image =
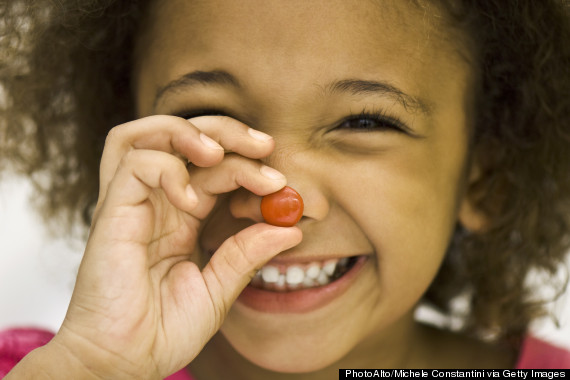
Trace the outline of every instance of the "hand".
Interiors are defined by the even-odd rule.
[[[214,116],[195,118],[190,121],[170,116],[152,116],[113,128],[107,139],[101,163],[100,193],[88,242],[78,275],[76,285],[64,323],[52,343],[66,348],[95,376],[146,379],[161,379],[182,368],[194,358],[221,325],[231,305],[258,269],[275,255],[298,244],[303,236],[297,227],[283,228],[260,223],[249,227],[228,239],[216,252],[202,271],[189,259],[195,248],[201,221],[210,213],[216,202],[217,195],[243,187],[260,196],[277,191],[286,184],[286,179],[274,170],[262,165],[258,159],[268,156],[274,148],[274,142],[234,119]],[[188,171],[186,163],[190,161],[192,169]],[[224,149],[233,153],[224,155]]]

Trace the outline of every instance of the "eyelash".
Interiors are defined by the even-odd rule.
[[[352,130],[360,132],[389,131],[390,130],[411,134],[410,129],[398,119],[387,114],[381,110],[368,111],[364,109],[363,111],[358,114],[352,114],[337,123],[335,129],[343,129]],[[177,112],[173,115],[186,119],[202,116],[232,116],[227,113],[216,109],[200,109],[198,110]],[[363,125],[361,125],[354,127],[346,126],[344,125],[364,121]]]
[[[188,119],[201,116],[229,116],[228,114],[216,109],[200,109],[196,110],[188,111],[183,111],[175,113],[172,115],[186,119]]]
[[[384,131],[392,130],[398,132],[411,133],[408,127],[398,119],[387,114],[381,110],[370,111],[364,110],[359,114],[354,114],[349,116],[340,122],[337,127],[339,129],[346,129],[363,132]],[[362,122],[366,122],[361,125],[354,127],[342,127],[346,124],[357,122]]]

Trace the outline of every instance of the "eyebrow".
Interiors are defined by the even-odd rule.
[[[162,98],[167,94],[171,92],[175,92],[183,88],[198,85],[230,85],[233,87],[241,87],[239,81],[231,74],[225,71],[220,70],[206,71],[201,71],[196,71],[190,72],[178,78],[159,88],[156,92],[153,109],[155,108]]]
[[[353,79],[345,79],[343,80],[335,81],[323,87],[325,94],[348,93],[355,96],[366,95],[381,95],[390,97],[394,99],[404,107],[408,112],[415,112],[420,111],[425,114],[429,114],[431,107],[425,102],[418,98],[411,95],[407,94],[396,87],[386,82],[369,80]],[[154,103],[154,109],[166,94],[181,90],[185,88],[200,85],[222,85],[240,88],[241,84],[235,76],[223,70],[203,71],[198,70],[187,73],[178,78],[159,88],[156,92]]]
[[[343,93],[348,92],[355,96],[371,94],[381,94],[393,98],[403,106],[407,111],[414,112],[420,111],[425,114],[430,114],[431,107],[426,102],[421,99],[405,93],[396,87],[386,82],[375,81],[371,80],[347,79],[334,82],[325,87],[325,93]]]

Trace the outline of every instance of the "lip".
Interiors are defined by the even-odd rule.
[[[326,285],[314,288],[285,292],[275,292],[257,288],[248,285],[242,292],[238,298],[237,302],[249,308],[266,313],[307,313],[322,307],[326,305],[342,295],[351,285],[356,279],[361,271],[369,261],[369,255],[361,255],[352,268],[341,277]]]

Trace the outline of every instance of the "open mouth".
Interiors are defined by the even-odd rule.
[[[237,304],[262,313],[304,313],[319,309],[339,298],[355,284],[369,265],[367,265],[371,256],[366,254],[349,257],[302,263],[285,263],[278,261],[271,261],[259,270],[250,283],[242,292],[238,298]]]
[[[269,263],[259,270],[251,281],[250,286],[259,289],[277,292],[288,292],[314,288],[325,286],[335,281],[343,276],[352,269],[362,256],[347,257],[303,264],[277,265]]]

